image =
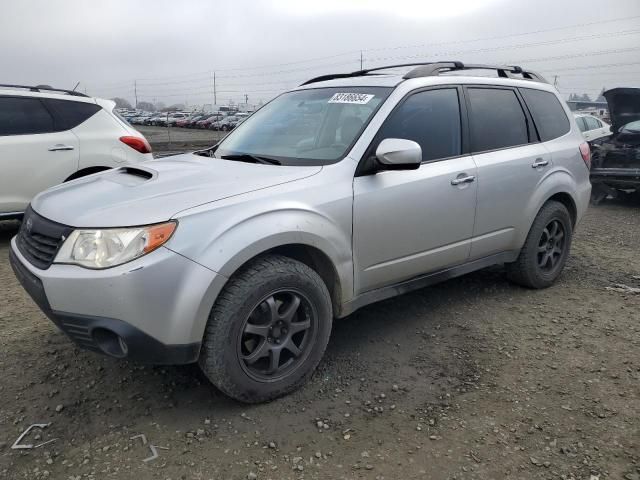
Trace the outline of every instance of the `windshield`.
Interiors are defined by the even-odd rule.
[[[275,158],[283,164],[296,165],[313,165],[333,163],[343,158],[375,112],[393,89],[385,87],[335,87],[293,91],[279,96],[249,117],[220,143],[215,152],[216,157],[245,154]]]

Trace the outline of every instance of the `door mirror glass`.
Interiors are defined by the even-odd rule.
[[[376,150],[376,157],[383,169],[418,169],[422,161],[422,150],[419,144],[411,140],[392,138],[388,138],[381,141]]]

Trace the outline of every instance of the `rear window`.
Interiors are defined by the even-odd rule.
[[[55,131],[54,122],[51,115],[39,99],[26,97],[0,97],[0,136],[15,135],[47,133]]]
[[[539,134],[541,141],[548,141],[559,137],[569,132],[570,128],[570,123],[563,108],[555,94],[549,92],[533,89],[524,88],[520,90],[529,108]]]
[[[486,151],[523,145],[528,143],[528,133],[526,117],[514,90],[487,88],[468,88],[468,94],[470,109],[469,115],[472,149],[476,152]]]
[[[76,127],[97,113],[102,108],[96,104],[68,100],[46,99],[47,105],[55,112],[56,118],[56,126],[58,130],[68,130]]]

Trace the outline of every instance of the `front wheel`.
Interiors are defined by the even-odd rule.
[[[199,362],[203,371],[213,384],[230,397],[248,403],[268,401],[289,393],[301,386],[314,371],[323,355],[330,336],[332,317],[331,299],[326,286],[317,273],[306,265],[290,258],[277,255],[268,255],[257,260],[231,278],[213,307],[206,330]]]
[[[566,263],[570,250],[572,238],[572,223],[570,215],[565,205],[556,201],[549,201],[541,208],[532,225],[524,245],[516,261],[507,265],[507,273],[510,280],[523,286],[537,289],[549,287],[554,283],[561,273]]]

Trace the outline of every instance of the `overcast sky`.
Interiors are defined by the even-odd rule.
[[[634,83],[640,76],[640,0],[244,0],[101,0],[23,0],[3,2],[0,23],[2,83],[45,84],[71,89],[79,81],[81,91],[107,98],[120,96],[134,102],[134,79],[137,85],[138,99],[197,105],[212,102],[212,74],[215,70],[218,103],[243,101],[246,93],[251,103],[266,99],[315,75],[359,69],[361,50],[365,68],[382,64],[448,59],[484,63],[503,62],[516,63],[541,72],[553,82],[555,75],[561,93],[587,93],[595,97],[601,88]]]

